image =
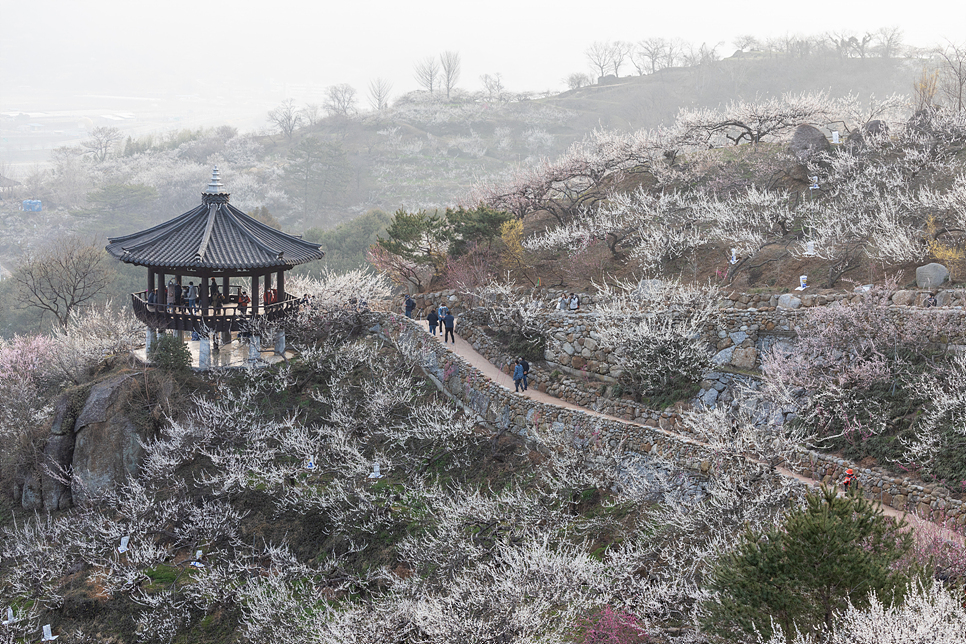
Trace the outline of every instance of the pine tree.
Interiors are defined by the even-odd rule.
[[[756,631],[768,639],[774,628],[780,628],[788,638],[797,630],[807,633],[829,631],[837,616],[850,602],[857,607],[866,607],[871,591],[886,603],[901,602],[911,577],[922,572],[915,569],[900,569],[895,566],[912,549],[912,534],[902,530],[906,522],[896,523],[884,517],[881,510],[855,492],[840,498],[834,488],[823,488],[822,492],[807,494],[805,507],[789,513],[782,525],[762,532],[747,531],[736,550],[722,557],[711,576],[709,587],[714,596],[704,604],[703,628],[730,641],[746,636],[753,637]]]

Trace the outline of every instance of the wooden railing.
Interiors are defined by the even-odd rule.
[[[206,327],[212,331],[221,332],[244,331],[253,317],[250,306],[243,315],[235,302],[228,303],[217,310],[212,307],[208,307],[208,315],[203,315],[200,305],[192,311],[185,305],[179,306],[147,303],[146,292],[132,293],[132,305],[135,316],[149,328],[185,331],[201,330]],[[301,303],[300,298],[289,296],[282,301],[270,304],[264,304],[259,307],[258,318],[274,322],[298,310]]]

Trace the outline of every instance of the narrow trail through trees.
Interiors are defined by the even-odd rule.
[[[476,351],[472,345],[457,334],[454,343],[450,342],[445,343],[445,348],[457,354],[476,369],[502,387],[512,392],[514,388],[512,378]],[[582,411],[590,415],[608,419],[630,425],[645,426],[641,423],[605,414],[560,399],[532,388],[524,393],[515,394],[543,403],[559,407]],[[876,501],[886,516],[910,520],[910,525],[919,524],[929,524],[942,533],[945,538],[954,540],[960,543],[964,543],[964,537],[938,524],[920,518],[911,513],[899,510]],[[819,487],[822,482],[799,474],[778,465],[775,471],[784,477],[795,480],[810,487]],[[658,431],[679,441],[707,446],[705,443],[665,429],[648,427],[652,431]],[[419,326],[429,335],[428,323],[420,320]],[[442,342],[442,333],[433,337]],[[762,462],[748,456],[744,456],[750,460]]]

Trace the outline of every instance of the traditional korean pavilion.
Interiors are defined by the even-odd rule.
[[[148,345],[152,342],[154,330],[198,331],[205,335],[218,331],[226,336],[232,332],[246,330],[251,320],[259,317],[274,321],[298,309],[300,299],[286,294],[284,273],[295,266],[324,258],[320,246],[271,228],[229,204],[229,193],[224,189],[215,166],[209,186],[203,191],[201,205],[171,220],[146,230],[109,240],[106,250],[120,261],[148,268],[146,290],[131,294],[135,316],[148,327]],[[171,302],[167,301],[167,285],[173,281],[181,289],[192,282],[199,288],[195,310],[189,309],[187,301]],[[252,302],[245,308],[239,307],[239,294],[246,291]],[[157,298],[148,298],[153,291]]]

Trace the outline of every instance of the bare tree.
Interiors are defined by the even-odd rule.
[[[434,57],[428,57],[414,66],[415,79],[420,86],[432,94],[436,89],[438,85],[441,81],[440,76],[441,71],[439,64]]]
[[[494,101],[498,101],[502,100],[503,95],[505,88],[502,82],[502,78],[500,73],[496,73],[492,75],[488,74],[483,74],[480,78],[486,92],[489,100]]]
[[[268,112],[268,117],[270,122],[275,125],[278,129],[287,139],[291,140],[295,130],[303,123],[303,117],[300,111],[296,108],[294,99],[286,99],[276,108]]]
[[[566,80],[569,90],[578,89],[582,87],[592,85],[594,81],[586,74],[577,72],[569,75]]]
[[[53,314],[62,328],[66,327],[74,311],[108,289],[114,278],[113,268],[105,263],[106,253],[95,241],[86,242],[76,235],[51,243],[40,250],[27,249],[13,277],[18,288],[17,299],[23,305]]]
[[[304,121],[310,126],[315,125],[322,119],[322,108],[317,104],[307,104],[301,109],[300,113]]]
[[[881,57],[886,58],[892,58],[901,53],[903,33],[901,29],[895,25],[891,27],[884,27],[875,32],[875,47]]]
[[[461,60],[459,52],[449,51],[444,51],[440,56],[440,63],[442,71],[442,83],[446,93],[447,99],[449,99],[452,91],[455,87],[459,79],[461,70]]]
[[[377,111],[382,111],[388,108],[388,104],[389,95],[393,86],[392,82],[381,77],[379,77],[369,82],[369,102],[372,108]]]
[[[667,66],[667,54],[669,46],[668,41],[663,38],[649,38],[638,42],[636,51],[632,59],[639,74],[642,75],[649,73],[653,73]]]
[[[584,52],[587,58],[591,67],[597,74],[598,78],[603,77],[611,63],[612,50],[610,44],[606,42],[596,41]]]
[[[323,108],[330,116],[348,117],[356,111],[356,90],[349,84],[343,83],[336,85],[330,86],[326,88]]]
[[[952,108],[959,112],[964,110],[964,91],[966,91],[966,44],[947,42],[947,46],[939,51],[939,55],[942,60],[941,67],[941,90]]]
[[[634,44],[623,41],[616,41],[611,45],[610,56],[610,62],[614,72],[614,75],[619,77],[619,72],[624,63],[627,59],[632,57],[634,50]]]
[[[737,49],[743,52],[751,51],[759,49],[761,46],[757,38],[751,35],[744,35],[736,37],[733,41],[733,43]]]
[[[112,153],[116,144],[121,140],[122,136],[120,130],[114,127],[96,127],[91,130],[89,139],[82,142],[81,145],[85,150],[85,154],[89,155],[95,162],[101,162],[107,159]]]

